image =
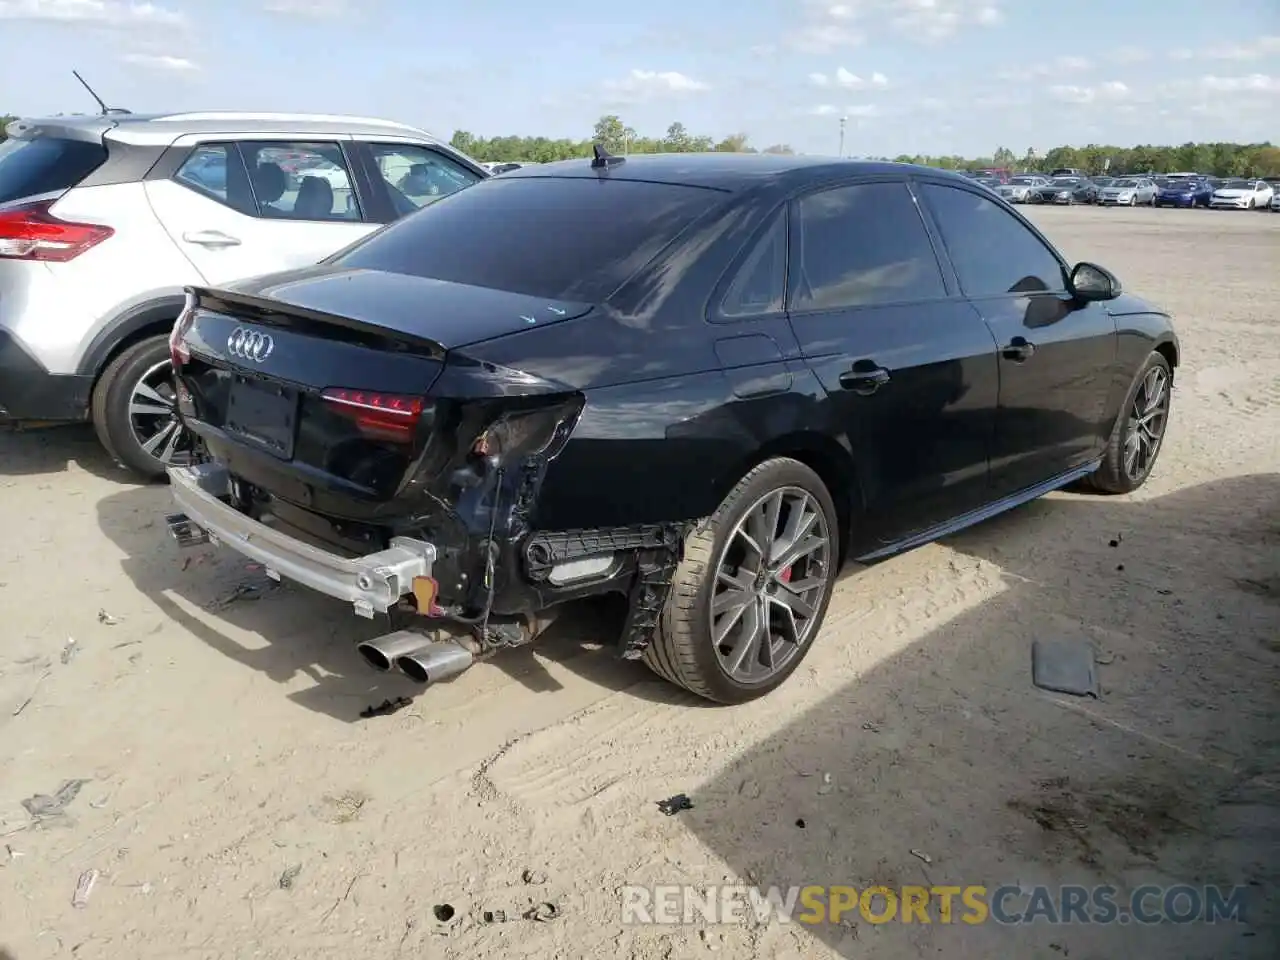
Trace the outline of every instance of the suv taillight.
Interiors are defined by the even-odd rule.
[[[0,258],[50,262],[68,262],[113,235],[114,230],[106,225],[78,223],[60,219],[48,213],[53,201],[43,201],[0,210]]]

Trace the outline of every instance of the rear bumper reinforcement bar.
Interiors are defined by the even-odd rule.
[[[209,542],[224,545],[263,565],[271,576],[295,581],[326,595],[351,603],[356,614],[370,619],[378,612],[386,612],[413,592],[414,577],[430,576],[438,553],[432,543],[405,537],[392,538],[387,549],[351,559],[308,544],[240,512],[221,499],[230,493],[230,477],[226,468],[215,463],[168,469],[172,495],[182,513],[168,518],[169,529],[180,544],[193,545],[205,539],[194,535],[194,526],[206,533]]]

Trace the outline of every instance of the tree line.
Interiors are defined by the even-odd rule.
[[[1251,144],[1190,142],[1179,145],[1143,145],[1128,147],[1092,144],[1082,147],[1058,146],[1041,155],[1030,149],[1019,156],[1006,147],[997,148],[991,156],[975,157],[900,154],[894,157],[871,157],[867,159],[887,159],[949,169],[969,170],[993,167],[1032,172],[1045,172],[1062,167],[1078,168],[1090,173],[1191,171],[1221,176],[1251,177],[1280,176],[1280,148],[1268,142]],[[581,139],[515,136],[484,138],[464,130],[455,131],[450,142],[454,147],[479,160],[494,162],[514,161],[545,162],[590,156],[596,142],[618,155],[672,152],[733,152],[795,154],[791,146],[780,142],[758,149],[749,143],[748,133],[735,133],[720,139],[691,133],[681,122],[673,122],[662,137],[642,136],[617,115],[604,115],[595,124],[590,138]],[[16,117],[0,115],[0,142],[4,139],[4,125]]]

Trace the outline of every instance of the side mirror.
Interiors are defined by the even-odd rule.
[[[1115,299],[1121,295],[1123,288],[1118,278],[1105,268],[1089,262],[1080,262],[1072,269],[1069,280],[1070,293],[1078,299],[1084,301],[1102,301]]]

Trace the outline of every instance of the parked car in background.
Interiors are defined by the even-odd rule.
[[[0,151],[0,422],[92,421],[104,446],[118,462],[144,478],[163,478],[166,465],[190,458],[192,441],[175,416],[167,337],[190,284],[222,284],[247,276],[316,262],[445,193],[487,177],[475,162],[423,131],[389,121],[333,116],[213,112],[160,115],[68,116],[12,122]],[[440,171],[444,187],[428,198],[399,189],[394,172],[417,165]]]
[[[1095,187],[1095,191],[1094,203],[1096,204],[1101,191],[1115,183],[1117,178],[1109,176],[1099,176],[1091,178]]]
[[[1030,192],[1029,196],[1030,202],[1068,205],[1093,203],[1097,196],[1097,186],[1087,178],[1076,176],[1054,176],[1049,183]]]
[[[1080,480],[1099,492],[1128,493],[1145,483],[1161,449],[1180,349],[1167,314],[1130,294],[1100,265],[1068,262],[1030,222],[962,176],[903,164],[761,154],[613,156],[515,170],[456,193],[314,267],[193,291],[171,336],[182,421],[206,441],[208,462],[169,470],[177,510],[168,527],[187,546],[212,538],[280,575],[347,602],[359,617],[396,611],[406,628],[357,645],[369,664],[427,684],[462,672],[478,659],[535,641],[554,611],[579,598],[620,592],[631,608],[615,650],[702,697],[728,703],[755,700],[784,683],[814,646],[845,558],[868,562],[901,552]]]
[[[1051,171],[1049,175],[1051,178],[1068,177],[1086,178],[1087,174],[1083,170],[1076,168],[1064,168],[1056,168]]]
[[[1214,190],[1209,205],[1215,209],[1267,209],[1275,192],[1271,185],[1262,180],[1240,179],[1229,179]]]
[[[1199,207],[1209,208],[1213,188],[1208,180],[1201,178],[1170,177],[1162,179],[1158,184],[1154,205],[1160,207],[1192,208]]]
[[[1039,175],[1015,175],[1006,183],[999,186],[996,192],[1009,203],[1027,203],[1030,191],[1049,184],[1049,178]]]
[[[1270,212],[1280,212],[1280,190],[1274,190],[1272,198],[1269,205]]]
[[[1097,191],[1096,196],[1099,205],[1123,205],[1132,206],[1153,204],[1157,193],[1156,183],[1148,177],[1139,178],[1123,178],[1115,180]]]

